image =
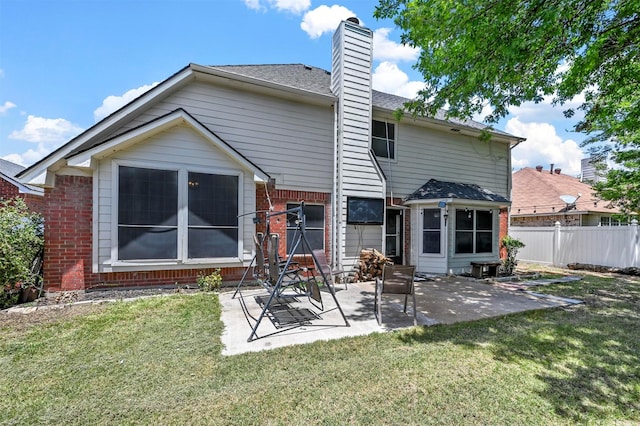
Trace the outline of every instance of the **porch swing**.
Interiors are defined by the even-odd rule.
[[[310,321],[322,319],[321,315],[308,308],[292,306],[306,297],[311,305],[325,314],[336,309],[340,311],[345,327],[350,325],[336,297],[331,278],[327,276],[325,270],[314,253],[307,237],[303,202],[300,206],[278,212],[266,212],[266,234],[254,234],[255,254],[237,286],[232,299],[239,295],[239,300],[245,316],[252,327],[248,342],[299,327],[312,325]],[[291,242],[290,255],[284,260],[280,259],[278,252],[280,235],[270,232],[270,220],[281,215],[293,216],[296,227]],[[260,314],[256,317],[249,312],[242,290],[247,283],[250,274],[257,283],[265,290],[266,294],[254,296],[254,300],[261,308]],[[257,331],[265,316],[271,320],[277,331],[259,337]],[[322,298],[321,286],[329,292],[335,304],[334,308],[326,310]],[[303,260],[303,264],[294,260],[294,254]],[[313,262],[313,266],[307,266],[309,255]],[[267,256],[264,255],[265,241],[267,246]]]

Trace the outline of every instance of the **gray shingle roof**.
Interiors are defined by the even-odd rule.
[[[457,183],[453,182],[447,182],[431,179],[415,192],[407,197],[406,201],[417,200],[428,200],[448,198],[454,198],[468,200],[472,200],[496,202],[509,202],[509,200],[491,191],[474,184]]]
[[[313,67],[302,64],[274,64],[270,65],[238,65],[210,66],[210,68],[254,78],[324,95],[334,96],[330,88],[331,81],[330,72],[317,67]]]

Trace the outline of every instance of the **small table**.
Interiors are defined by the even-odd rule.
[[[472,276],[479,279],[485,276],[497,277],[498,273],[498,268],[501,264],[501,262],[471,262],[472,270]],[[485,272],[485,267],[486,269],[486,275]]]

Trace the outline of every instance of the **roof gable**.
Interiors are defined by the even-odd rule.
[[[187,125],[205,139],[220,149],[244,168],[254,173],[254,179],[261,181],[266,181],[270,178],[264,171],[232,147],[183,109],[177,109],[167,114],[101,143],[89,149],[70,156],[67,162],[70,167],[83,168],[92,168],[93,160],[109,157],[115,152],[123,150],[158,133],[179,125]]]

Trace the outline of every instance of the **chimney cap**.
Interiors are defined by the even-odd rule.
[[[537,171],[540,172],[543,170],[543,166],[541,165],[537,165],[536,168]]]
[[[356,17],[350,17],[345,20],[352,23],[355,23],[356,25],[360,25],[360,22],[358,18]]]

